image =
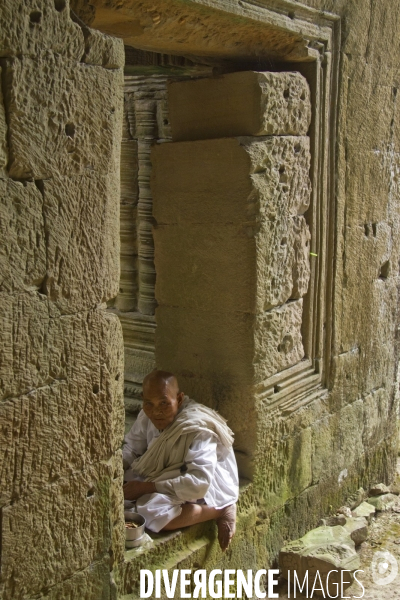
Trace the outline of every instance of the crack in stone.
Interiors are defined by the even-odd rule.
[[[52,377],[53,381],[37,387],[31,389],[17,396],[8,396],[1,399],[1,404],[8,402],[12,402],[20,400],[23,397],[40,391],[46,389],[50,389],[55,388],[62,384],[67,384],[69,380],[61,378],[53,378]]]

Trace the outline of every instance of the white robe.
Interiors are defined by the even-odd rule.
[[[236,461],[232,447],[226,448],[216,434],[208,430],[203,430],[195,435],[185,456],[183,470],[168,471],[167,480],[162,474],[154,479],[157,493],[143,495],[136,503],[136,511],[146,519],[146,527],[153,531],[158,532],[169,522],[181,513],[181,506],[186,502],[204,502],[208,505],[217,508],[223,508],[237,501],[238,497],[238,477]],[[161,433],[152,423],[142,410],[130,431],[126,434],[123,454],[125,474],[124,481],[139,480],[145,479],[132,470],[131,465],[138,457],[144,454]]]

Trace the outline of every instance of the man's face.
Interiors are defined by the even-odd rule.
[[[180,406],[183,400],[183,392],[179,393],[176,389],[166,383],[159,384],[150,384],[144,387],[143,392],[143,411],[157,429],[162,430],[173,422],[178,412]]]

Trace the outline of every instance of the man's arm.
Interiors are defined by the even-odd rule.
[[[124,484],[123,488],[124,498],[126,500],[136,500],[143,495],[157,492],[154,482],[150,482],[133,480]]]
[[[207,492],[213,479],[215,470],[217,463],[217,445],[215,436],[211,433],[205,432],[200,432],[193,440],[185,457],[185,462],[187,470],[181,476],[164,481],[155,481],[156,491],[160,493],[171,494],[175,495],[184,502],[203,498]]]

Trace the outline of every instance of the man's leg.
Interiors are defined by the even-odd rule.
[[[180,515],[182,508],[182,501],[170,495],[166,495],[158,493],[142,495],[136,502],[136,511],[146,519],[146,528],[147,528],[156,533],[160,531],[170,522]]]
[[[235,533],[236,525],[236,503],[222,509],[219,509],[205,505],[188,503],[183,505],[181,514],[172,520],[164,526],[163,530],[173,530],[199,523],[211,520],[216,520],[218,531],[218,540],[221,548],[224,552],[228,547]]]

